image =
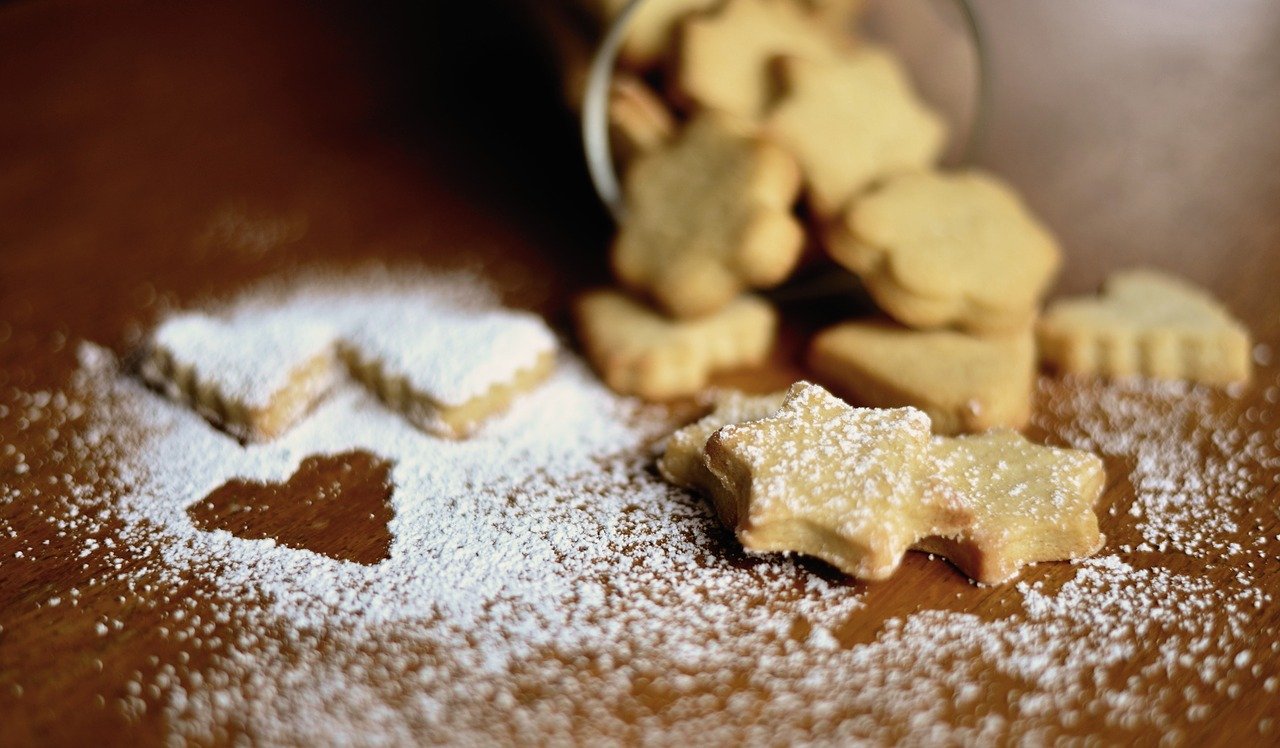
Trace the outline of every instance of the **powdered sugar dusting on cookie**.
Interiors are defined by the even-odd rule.
[[[240,447],[189,411],[136,384],[101,348],[85,347],[81,369],[66,392],[0,390],[1,465],[34,478],[43,498],[0,485],[0,505],[41,509],[0,513],[0,535],[19,549],[4,569],[54,562],[21,528],[45,523],[77,541],[94,567],[78,590],[59,590],[43,603],[90,637],[162,638],[166,647],[135,670],[98,672],[101,706],[125,719],[158,708],[171,739],[312,743],[515,742],[581,743],[1047,742],[1104,728],[1117,741],[1161,734],[1194,741],[1212,733],[1210,718],[1223,710],[1254,716],[1260,741],[1275,738],[1268,703],[1280,690],[1280,670],[1267,576],[1280,554],[1274,535],[1241,531],[1263,521],[1257,486],[1269,486],[1280,465],[1280,435],[1267,415],[1215,411],[1215,393],[1142,384],[1046,382],[1041,397],[1058,413],[1045,440],[1101,451],[1130,476],[1137,498],[1102,517],[1117,544],[1079,566],[1060,588],[1033,569],[1015,587],[967,592],[885,621],[869,642],[849,633],[878,609],[861,587],[788,561],[741,558],[702,503],[653,476],[646,444],[667,426],[663,418],[607,391],[571,356],[550,380],[469,442],[442,441],[413,428],[356,386],[343,384],[313,415],[275,443]],[[229,477],[284,478],[305,457],[355,447],[394,461],[393,558],[370,567],[192,525],[184,506]],[[359,305],[383,294],[360,281],[303,282],[234,301],[218,315],[265,305]],[[90,614],[78,604],[124,580],[120,613]],[[888,584],[908,586],[947,567],[905,568]],[[42,463],[27,458],[23,440],[48,439],[55,455]],[[1217,562],[1231,553],[1249,560],[1229,568]],[[1133,534],[1144,550],[1124,548]]]
[[[500,310],[457,312],[435,308],[425,309],[393,303],[376,303],[358,311],[349,327],[345,328],[344,344],[353,348],[360,357],[380,361],[388,375],[402,378],[415,390],[445,406],[458,406],[483,395],[493,387],[510,381],[518,372],[534,367],[541,357],[555,350],[555,337],[540,318],[531,314]]]
[[[294,370],[332,347],[336,332],[329,326],[285,315],[222,320],[202,314],[178,314],[163,322],[153,334],[152,346],[170,357],[175,365],[192,371],[197,387],[212,386],[224,398],[250,408],[265,408],[287,386]],[[166,377],[158,372],[151,377],[161,383]]]

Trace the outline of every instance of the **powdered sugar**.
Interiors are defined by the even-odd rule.
[[[532,368],[541,356],[555,350],[555,339],[539,317],[502,310],[458,312],[431,308],[423,309],[382,302],[358,311],[356,320],[344,336],[344,344],[352,348],[360,358],[379,361],[387,376],[404,379],[409,386],[445,406],[458,406],[483,395],[493,386],[509,382],[516,372]]]
[[[193,372],[199,387],[208,386],[216,387],[222,397],[250,408],[265,408],[286,387],[295,368],[332,348],[335,330],[325,325],[281,315],[279,322],[256,315],[243,315],[238,319],[223,321],[201,314],[180,314],[168,319],[156,329],[151,344],[169,356],[176,367]],[[164,375],[157,372],[149,376],[154,381],[164,381]]]
[[[72,391],[20,393],[0,413],[16,433],[57,429],[67,462],[29,463],[17,448],[3,458],[65,488],[68,499],[58,516],[48,516],[144,600],[161,600],[164,615],[151,624],[174,650],[120,682],[103,682],[104,707],[128,716],[160,708],[169,734],[197,739],[251,735],[264,743],[593,742],[695,743],[1043,741],[1099,726],[1150,733],[1190,723],[1280,681],[1271,632],[1258,613],[1274,603],[1251,572],[1110,548],[1057,590],[1035,569],[1016,587],[924,601],[927,609],[885,621],[869,642],[860,636],[888,593],[950,572],[942,563],[904,568],[891,581],[870,589],[789,561],[742,558],[700,501],[653,476],[648,443],[668,426],[664,415],[610,394],[569,354],[550,380],[469,441],[440,440],[414,428],[348,382],[297,428],[270,444],[241,446],[122,373],[109,353],[89,345]],[[1091,385],[1050,382],[1042,395],[1069,425],[1049,439],[1106,452],[1120,472],[1131,462],[1138,516],[1103,514],[1104,530],[1125,541],[1130,520],[1146,543],[1209,556],[1242,541],[1254,494],[1276,471],[1275,428],[1213,416],[1212,395],[1147,385]],[[284,480],[306,456],[362,449],[393,462],[392,557],[373,567],[196,527],[185,508],[230,477]],[[308,281],[249,294],[217,312],[233,317],[256,309],[357,306],[440,281],[427,277],[392,288],[363,281]],[[87,622],[98,638],[138,633],[123,616]],[[80,591],[58,590],[57,615],[72,622]],[[1274,566],[1276,543],[1268,541],[1245,550]],[[449,303],[458,310],[487,308],[468,291]],[[40,549],[22,546],[17,564],[34,563]],[[5,488],[0,502],[28,500]],[[17,543],[23,532],[2,528]]]

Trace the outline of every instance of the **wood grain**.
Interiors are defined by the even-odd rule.
[[[12,3],[0,9],[0,402],[9,405],[24,391],[58,389],[75,369],[74,342],[85,338],[127,353],[163,309],[228,293],[256,279],[316,265],[343,267],[375,261],[482,267],[499,281],[511,304],[542,311],[561,323],[570,291],[602,280],[608,224],[585,182],[574,125],[560,105],[554,73],[516,9],[503,3],[426,3],[425,21],[406,8],[337,2],[67,2]],[[1191,0],[1119,3],[1097,0],[1046,3],[982,0],[995,76],[994,106],[980,161],[1012,179],[1065,241],[1069,258],[1060,291],[1090,290],[1110,269],[1142,262],[1176,270],[1217,292],[1274,351],[1280,341],[1280,5],[1264,0],[1235,0],[1208,8]],[[58,513],[67,486],[36,484],[46,466],[92,481],[79,467],[56,464],[71,422],[57,435],[2,417],[0,442],[22,452],[33,470],[22,475],[0,460],[0,479],[20,500],[1,504],[0,567],[0,745],[156,744],[165,736],[155,695],[141,693],[142,709],[126,713],[112,707],[131,678],[179,657],[182,649],[156,632],[185,590],[170,589],[138,604],[107,582],[70,609],[44,603],[113,570],[42,518]],[[994,618],[1017,604],[1007,588],[976,589],[958,574],[911,556],[894,583],[866,587],[867,614],[839,633],[846,644],[870,641],[888,618],[923,609],[963,610]],[[1221,702],[1206,719],[1177,726],[1192,744],[1270,742],[1259,720],[1280,716],[1274,695],[1259,689]],[[793,326],[770,367],[725,380],[765,390],[800,376],[803,336],[841,309],[795,309]],[[1250,393],[1213,400],[1220,416],[1262,411],[1249,428],[1276,429],[1275,407],[1261,395],[1279,372],[1265,366]],[[1240,533],[1280,534],[1274,482]],[[1169,568],[1228,580],[1236,569],[1172,555],[1155,560]],[[1112,461],[1103,510],[1132,500],[1126,465]],[[1280,612],[1272,601],[1252,619],[1260,643],[1275,642]],[[1109,519],[1112,548],[1135,540],[1133,523]],[[1280,597],[1280,575],[1270,559],[1257,585]],[[116,636],[98,637],[93,623],[104,618],[126,622]],[[1070,566],[1036,570],[1050,586],[1070,578]],[[352,501],[372,512],[385,497],[374,490]],[[17,548],[38,548],[36,562],[12,563]],[[1111,735],[1103,738],[1155,743],[1160,735]],[[1051,439],[1058,425],[1050,414],[1036,436]],[[333,536],[340,553],[369,552]],[[244,737],[230,724],[222,742]],[[1273,655],[1265,673],[1280,673]]]

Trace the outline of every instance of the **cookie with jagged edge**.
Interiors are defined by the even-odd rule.
[[[746,294],[711,315],[691,320],[672,319],[619,291],[604,289],[584,294],[574,308],[577,326],[587,357],[613,391],[658,401],[693,395],[706,387],[713,373],[762,364],[772,347],[777,329],[777,314],[768,301]]]
[[[1150,270],[1133,270],[1112,274],[1099,297],[1063,299],[1052,303],[1038,325],[1037,334],[1043,360],[1063,373],[1124,377],[1138,375],[1156,378],[1195,381],[1218,385],[1247,382],[1251,376],[1251,342],[1249,330],[1208,293],[1183,280]]]
[[[807,362],[819,379],[858,404],[876,407],[914,406],[929,414],[935,433],[946,434],[984,431],[995,427],[1022,428],[1029,422],[1037,362],[1034,338],[1030,330],[1001,336],[978,337],[950,330],[916,331],[883,321],[841,323],[819,333],[810,344]]]
[[[999,430],[980,435],[934,438],[927,454],[933,476],[926,491],[971,505],[975,516],[972,525],[955,534],[930,537],[917,542],[916,549],[943,556],[980,584],[998,584],[1011,578],[1027,564],[1085,558],[1099,551],[1105,542],[1094,508],[1104,488],[1106,475],[1102,459],[1088,452],[1035,445],[1014,431]]]
[[[369,310],[359,321],[344,329],[338,350],[353,375],[390,407],[398,411],[418,427],[433,434],[453,438],[469,436],[487,420],[506,410],[513,401],[545,380],[554,368],[558,347],[555,337],[542,319],[531,313],[506,310],[429,310],[420,312],[399,303]]]
[[[747,289],[774,286],[786,278],[798,261],[803,243],[803,230],[791,211],[801,185],[797,166],[785,151],[725,118],[705,114],[694,119],[672,142],[643,155],[632,164],[625,177],[626,214],[612,245],[612,266],[621,284],[652,299],[664,312],[683,319],[715,313]]]
[[[745,549],[757,552],[795,552],[815,556],[862,580],[883,580],[896,570],[906,549],[925,537],[958,533],[972,521],[972,512],[955,493],[922,490],[921,478],[931,439],[929,418],[916,408],[888,409],[853,408],[817,385],[801,382],[791,387],[779,412],[749,423],[725,426],[713,434],[705,446],[707,468],[733,500],[737,536]]]
[[[993,176],[973,171],[957,173],[913,173],[894,176],[870,193],[857,199],[827,233],[828,249],[834,259],[857,274],[879,306],[898,321],[915,328],[956,327],[980,334],[1002,334],[1027,329],[1033,324],[1043,294],[1059,268],[1062,257],[1055,238],[1023,205],[1014,191]]]
[[[732,390],[723,390],[715,392],[712,411],[697,421],[676,431],[667,439],[662,456],[658,461],[659,472],[670,482],[680,487],[698,491],[711,499],[723,524],[731,528],[738,524],[737,503],[732,495],[707,468],[705,458],[705,446],[712,434],[724,426],[749,422],[774,414],[782,407],[786,395],[785,391],[762,395],[754,395]]]
[[[946,145],[945,121],[918,98],[901,64],[886,49],[866,44],[832,59],[810,59],[792,56],[780,58],[775,64],[783,92],[763,123],[764,131],[795,156],[804,174],[807,200],[818,217],[835,217],[855,195],[878,179],[898,172],[925,169],[936,164]]]
[[[699,108],[716,111],[749,121],[757,121],[765,114],[775,87],[771,65],[775,58],[785,55],[817,60],[835,59],[846,46],[846,40],[826,27],[792,0],[730,0],[716,12],[688,18],[683,22],[677,46],[677,62],[673,84],[676,93]]]
[[[184,313],[167,319],[158,326],[139,355],[138,374],[170,398],[190,406],[216,426],[244,442],[259,442],[274,439],[288,430],[323,398],[342,371],[335,356],[335,332],[325,326],[255,315],[224,320],[199,313]]]
[[[624,66],[634,69],[645,70],[659,66],[668,56],[675,45],[680,23],[685,19],[714,9],[725,0],[644,0],[631,19],[627,32],[619,50],[619,62]],[[612,22],[630,0],[578,0],[593,15],[602,31]]]

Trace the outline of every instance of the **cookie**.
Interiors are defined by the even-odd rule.
[[[1251,376],[1251,345],[1249,331],[1208,293],[1182,280],[1152,271],[1135,270],[1113,274],[1106,282],[1101,297],[1068,299],[1052,303],[1037,329],[1042,358],[1061,372],[1122,377],[1138,375],[1166,379],[1182,379],[1213,384],[1245,383]]]
[[[288,430],[320,400],[330,388],[340,372],[334,350],[334,332],[323,326],[292,323],[275,323],[256,314],[242,319],[222,320],[196,313],[174,316],[158,326],[142,352],[139,367],[140,376],[171,398],[190,406],[215,425],[242,441],[255,442],[273,439]]]
[[[900,322],[916,328],[957,327],[980,334],[1008,333],[1031,327],[1041,298],[1060,265],[1060,250],[1049,231],[1027,211],[1013,191],[994,177],[976,172],[960,173],[916,173],[894,176],[873,192],[856,200],[828,233],[828,251],[840,263],[859,275],[879,306]]]
[[[537,315],[505,310],[450,311],[435,309],[420,313],[401,304],[391,304],[366,312],[345,331],[339,349],[352,374],[390,407],[398,411],[423,430],[446,437],[464,437],[474,432],[484,421],[503,411],[520,395],[543,381],[554,368],[557,346],[554,335]],[[406,328],[415,332],[412,336],[405,335]]]
[[[677,93],[697,107],[723,113],[751,121],[758,121],[765,113],[774,86],[770,63],[781,54],[820,60],[834,59],[843,48],[842,40],[808,14],[793,0],[729,0],[718,12],[688,18],[684,21],[679,39],[674,85]]]
[[[737,502],[733,496],[706,467],[704,447],[712,434],[724,426],[749,422],[772,415],[782,407],[786,395],[786,391],[763,395],[750,395],[737,391],[720,391],[715,394],[713,410],[701,419],[673,433],[668,439],[658,465],[661,474],[674,485],[698,491],[712,499],[720,519],[726,527],[734,527],[738,525]]]
[[[945,146],[946,132],[943,120],[917,97],[901,65],[883,49],[868,45],[833,60],[813,60],[789,56],[776,62],[784,92],[764,124],[765,131],[794,155],[802,167],[809,205],[819,217],[835,217],[854,195],[885,175],[928,168],[937,162]]]
[[[738,298],[714,314],[694,320],[673,320],[624,294],[613,290],[599,290],[584,295],[575,307],[578,330],[588,358],[607,384],[615,391],[657,401],[692,395],[704,388],[715,372],[762,364],[772,347],[777,327],[776,311],[766,301],[749,295]]]
[[[735,530],[744,548],[758,552],[796,552],[818,557],[847,573],[865,580],[883,580],[893,573],[907,548],[927,536],[956,534],[972,521],[972,513],[953,493],[922,490],[921,475],[931,442],[929,418],[917,409],[854,409],[822,388],[804,381],[793,385],[778,413],[749,423],[726,426],[711,436],[705,447],[707,468],[736,504],[730,515],[739,518]]]
[[[679,24],[684,19],[715,8],[724,0],[644,0],[631,19],[626,35],[619,50],[619,62],[624,66],[634,69],[646,70],[660,65],[674,46]],[[582,0],[588,9],[597,19],[602,29],[606,28],[626,6],[630,0]]]
[[[1036,368],[1036,351],[1032,332],[1026,331],[1003,336],[977,337],[953,331],[915,331],[885,322],[847,322],[824,330],[811,342],[807,361],[818,378],[858,404],[876,407],[914,406],[929,414],[935,433],[948,434],[982,431],[996,427],[1021,428],[1029,421]]]
[[[980,584],[996,584],[1010,579],[1025,565],[1038,562],[1084,558],[1099,551],[1104,543],[1094,507],[1106,483],[1102,459],[1085,451],[1037,446],[1015,432],[1003,430],[975,436],[934,439],[928,454],[935,481],[928,490],[973,507],[974,524],[954,535],[931,537],[917,543],[916,549],[944,556]]]
[[[791,211],[799,190],[799,172],[793,160],[783,150],[723,118],[704,115],[695,119],[669,144],[646,154],[631,165],[624,182],[627,213],[614,240],[611,259],[616,277],[626,286],[649,297],[669,315],[685,318],[705,315],[719,310],[746,289],[773,286],[785,279],[796,264],[802,248],[803,231]]]

